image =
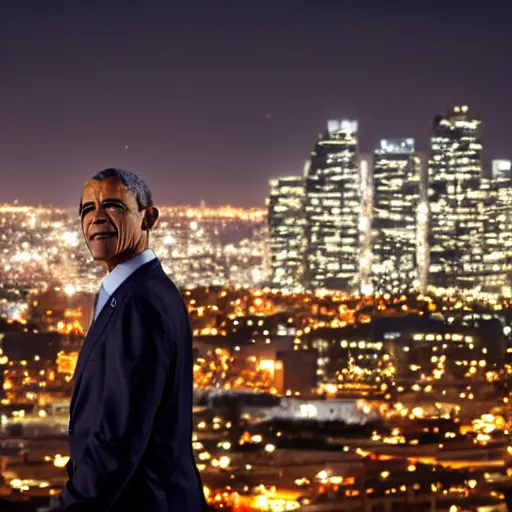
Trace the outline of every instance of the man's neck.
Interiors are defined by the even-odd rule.
[[[135,251],[131,251],[123,254],[118,255],[116,259],[110,262],[105,262],[106,270],[107,270],[107,274],[111,272],[114,268],[123,263],[129,261],[149,248],[150,247],[143,247],[134,252]]]

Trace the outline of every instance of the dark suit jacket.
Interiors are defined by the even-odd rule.
[[[71,458],[69,466],[70,479],[59,498],[60,503],[55,512],[73,511],[101,512],[105,511],[176,512],[201,512],[206,509],[202,486],[192,450],[192,421],[193,369],[191,332],[186,307],[178,290],[164,272],[157,259],[138,268],[113,294],[87,333],[76,367],[70,412],[69,435]]]

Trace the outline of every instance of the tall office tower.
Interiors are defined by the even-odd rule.
[[[303,210],[304,188],[304,181],[303,177],[290,176],[270,180],[270,195],[267,201],[270,242],[271,276],[273,285],[285,289],[294,289],[301,287],[303,276],[304,250],[304,214]]]
[[[371,283],[372,247],[372,238],[371,227],[373,215],[373,186],[372,161],[372,155],[360,155],[359,155],[360,180],[361,178],[360,189],[361,204],[360,229],[361,244],[360,255],[360,287],[362,295],[371,295],[373,291]]]
[[[311,155],[305,178],[306,256],[306,283],[308,289],[334,289],[348,292],[359,291],[360,228],[361,201],[360,196],[360,172],[358,164],[358,150],[357,121],[329,121],[327,131],[321,134]]]
[[[417,258],[419,282],[419,292],[425,293],[428,287],[429,265],[430,260],[429,243],[429,212],[428,189],[428,184],[426,158],[421,154],[421,159],[422,177],[420,181],[420,201],[418,206],[416,223],[417,227]]]
[[[479,188],[482,172],[482,144],[480,139],[481,121],[470,116],[467,106],[456,106],[446,114],[436,116],[432,128],[431,149],[428,167],[430,220],[429,239],[430,258],[429,265],[429,285],[444,288],[473,288],[479,284],[483,270],[482,265],[484,220],[483,203]]]
[[[492,177],[483,181],[483,189],[485,193],[485,242],[484,263],[485,273],[482,286],[484,291],[504,295],[508,297],[512,297],[512,163],[508,160],[492,160]]]
[[[372,284],[376,292],[400,293],[419,288],[420,284],[417,249],[418,243],[417,217],[421,194],[421,157],[415,153],[414,139],[402,139],[382,140],[379,148],[374,152],[373,175],[374,194],[372,231],[373,246]]]

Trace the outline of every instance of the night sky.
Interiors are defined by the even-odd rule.
[[[508,1],[433,1],[297,0],[179,1],[0,0],[0,202],[45,203],[75,206],[83,184],[95,171],[112,166],[129,168],[146,178],[160,204],[197,204],[202,200],[211,205],[263,206],[270,177],[301,173],[306,159],[329,118],[359,119],[362,152],[371,152],[382,137],[415,137],[418,150],[427,149],[431,118],[455,104],[466,104],[483,119],[486,158],[512,158],[512,10]]]

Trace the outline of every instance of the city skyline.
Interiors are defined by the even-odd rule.
[[[199,204],[202,199],[209,205],[263,206],[270,178],[301,173],[312,145],[328,119],[358,119],[362,154],[373,152],[382,138],[412,137],[419,151],[428,150],[430,127],[434,116],[457,104],[468,104],[475,115],[483,120],[486,166],[493,159],[512,157],[507,130],[512,107],[506,100],[505,86],[512,72],[505,66],[512,42],[505,32],[512,9],[468,6],[461,9],[431,6],[400,7],[399,2],[385,8],[366,3],[341,7],[328,2],[329,10],[295,2],[293,11],[282,4],[266,11],[263,4],[181,6],[156,6],[144,12],[138,6],[100,7],[92,2],[86,6],[42,5],[9,5],[0,22],[0,41],[9,43],[4,61],[7,79],[0,102],[0,175],[2,179],[0,202],[74,206],[84,181],[102,167],[117,166],[129,168],[147,178],[159,204]]]

